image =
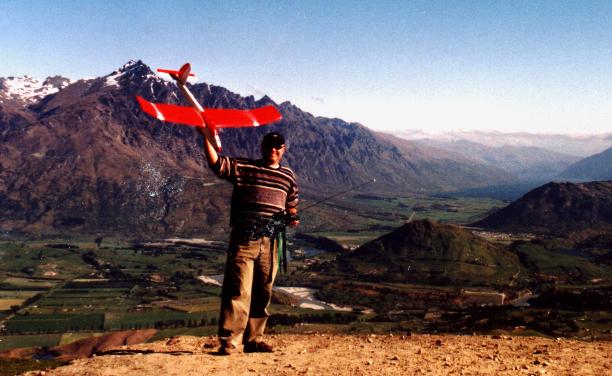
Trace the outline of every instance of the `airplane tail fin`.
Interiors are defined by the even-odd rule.
[[[178,79],[183,85],[186,83],[189,76],[190,75],[191,67],[189,63],[185,63],[180,69],[178,75]]]
[[[187,81],[188,77],[195,77],[195,74],[191,73],[191,67],[189,63],[185,63],[178,71],[176,70],[162,69],[160,68],[156,70],[161,73],[166,73],[170,75],[171,77],[179,82],[184,85]]]

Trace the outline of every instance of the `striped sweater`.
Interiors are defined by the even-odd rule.
[[[296,208],[298,203],[298,189],[295,176],[292,170],[283,166],[275,168],[265,166],[263,160],[253,160],[220,156],[218,162],[212,168],[216,175],[231,182],[234,186],[231,205],[230,226],[238,226],[242,219],[256,217],[270,217],[282,211],[292,208]]]

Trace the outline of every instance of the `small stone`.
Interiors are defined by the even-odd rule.
[[[391,360],[396,360],[396,361],[401,359],[397,356],[393,356],[395,357],[391,358]]]
[[[416,353],[417,354],[422,354],[422,350],[423,349],[419,348]]]
[[[490,338],[495,339],[500,339],[502,338],[498,335],[494,335]]]
[[[307,351],[304,349],[298,352],[300,353],[297,354],[305,354]]]
[[[373,361],[371,360],[367,360],[366,363],[366,365],[372,365],[373,363]]]
[[[538,365],[540,364],[540,361],[536,359],[533,363],[533,364]]]
[[[534,354],[542,354],[542,351],[541,350],[537,350],[532,353]]]
[[[439,339],[437,339],[435,343],[436,346],[441,346],[443,344],[441,340]]]
[[[372,338],[368,337],[367,340],[368,343],[372,343],[373,342]]]

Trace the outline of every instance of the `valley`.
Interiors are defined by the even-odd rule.
[[[556,337],[612,339],[611,324],[612,269],[609,265],[594,263],[595,259],[609,257],[609,250],[592,242],[571,242],[566,239],[472,229],[443,223],[468,223],[503,205],[499,201],[437,197],[395,197],[356,193],[310,209],[319,216],[304,216],[304,225],[314,231],[290,234],[291,259],[288,274],[278,274],[268,330],[271,334],[325,332],[344,334],[367,333],[471,333],[520,336],[534,335]],[[33,346],[42,357],[48,349],[81,339],[120,331],[154,329],[151,341],[178,335],[208,336],[216,334],[220,291],[217,280],[200,277],[222,275],[226,243],[221,240],[187,239],[129,240],[124,238],[75,236],[60,238],[47,235],[38,238],[3,239],[0,245],[0,305],[2,309],[0,351]],[[350,226],[329,231],[317,231],[317,224],[330,209],[342,214],[342,208],[350,209]],[[389,250],[378,244],[393,244]],[[423,219],[430,216],[442,222]]]

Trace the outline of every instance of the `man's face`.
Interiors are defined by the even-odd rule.
[[[262,146],[262,155],[267,164],[271,165],[275,165],[280,164],[285,150],[285,144],[278,146]]]

